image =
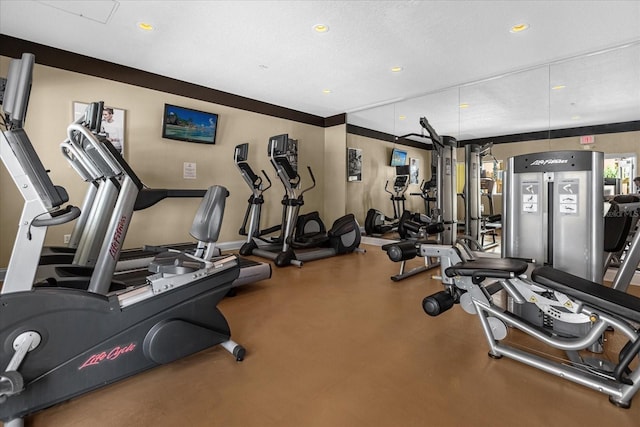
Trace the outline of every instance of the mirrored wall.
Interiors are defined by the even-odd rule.
[[[365,110],[349,113],[346,122],[360,127],[397,136],[421,132],[419,117],[426,117],[439,134],[453,136],[460,140],[483,138],[633,121],[640,120],[640,41],[630,44],[561,61],[468,84]]]

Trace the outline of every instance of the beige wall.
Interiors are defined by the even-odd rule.
[[[66,136],[66,128],[72,120],[72,101],[90,102],[103,100],[108,105],[126,110],[125,156],[136,173],[147,186],[153,188],[176,188],[203,189],[215,184],[226,186],[229,191],[220,242],[243,240],[238,233],[250,194],[250,190],[234,166],[233,153],[236,144],[250,142],[250,161],[255,171],[266,170],[273,182],[273,187],[264,194],[266,202],[263,211],[263,226],[278,224],[281,219],[281,201],[284,191],[267,158],[267,141],[270,136],[285,133],[299,141],[299,163],[303,187],[311,184],[305,166],[312,166],[318,182],[317,187],[306,194],[304,212],[318,210],[324,219],[323,207],[331,204],[324,200],[325,129],[318,127],[227,107],[40,65],[36,65],[27,119],[25,128],[45,167],[50,170],[53,182],[66,188],[70,196],[70,203],[80,205],[87,187],[62,157],[59,146]],[[145,244],[192,241],[188,231],[199,201],[194,199],[164,200],[152,208],[135,213],[124,247],[138,247]],[[161,123],[164,102],[195,109],[218,113],[220,117],[216,145],[185,143],[161,138]],[[24,202],[5,168],[0,166],[0,201],[3,207],[0,211],[0,266],[7,266],[15,236],[16,225]],[[71,233],[72,223],[50,228],[46,240],[46,245],[63,245],[63,235]],[[195,162],[197,166],[197,179],[183,179],[183,162]],[[8,58],[0,57],[0,75],[7,76]],[[338,144],[340,129],[335,129],[331,140]],[[343,196],[337,199],[342,204]]]
[[[595,135],[595,144],[583,146],[579,143],[580,138],[579,136],[547,140],[543,140],[509,143],[497,144],[492,147],[492,153],[498,160],[502,160],[505,167],[508,158],[521,154],[554,151],[590,150],[602,152],[606,154],[622,154],[635,153],[638,161],[640,162],[640,132],[631,132]],[[502,194],[497,194],[494,199],[494,208],[497,214],[502,212]],[[457,153],[458,161],[464,161],[464,149],[459,149]],[[636,176],[640,176],[640,172],[636,169]],[[637,169],[640,164],[636,164]]]
[[[364,226],[364,219],[369,208],[374,208],[380,210],[390,217],[393,213],[390,197],[384,190],[385,180],[392,180],[395,169],[388,165],[391,150],[395,144],[388,142],[347,133],[347,147],[363,149],[363,181],[346,183],[347,188],[346,192],[347,198],[346,211],[354,213],[360,224]],[[640,162],[640,132],[626,132],[622,133],[596,135],[594,145],[584,146],[580,145],[578,136],[558,139],[496,144],[492,148],[492,154],[505,165],[508,158],[516,155],[537,152],[586,149],[600,151],[606,154],[623,153],[635,153]],[[430,151],[416,149],[411,147],[401,146],[409,152],[409,157],[420,158],[420,180],[430,178]],[[408,195],[412,192],[419,192],[419,185],[410,185],[407,194],[406,208],[412,211],[424,212],[424,204],[419,197]],[[502,213],[502,194],[494,196],[494,209],[496,213]],[[458,197],[458,219],[464,222],[464,206]],[[465,149],[457,149],[457,162],[464,164]]]
[[[393,209],[389,194],[384,191],[386,181],[389,180],[389,190],[393,189],[393,178],[395,174],[395,168],[389,165],[390,158],[392,149],[396,144],[353,134],[347,134],[347,146],[351,148],[358,148],[362,150],[362,182],[346,182],[346,192],[347,198],[346,211],[354,213],[359,223],[363,227],[367,211],[372,208],[382,211],[387,216],[393,216]],[[420,167],[418,180],[430,179],[430,170],[431,154],[429,150],[423,150],[401,145],[401,149],[407,151],[409,158],[416,158],[420,160]],[[419,184],[410,184],[406,194],[405,208],[414,212],[424,212],[424,204],[423,199],[417,196],[409,196],[410,192],[419,192]]]
[[[348,211],[346,207],[346,187],[345,185],[347,177],[346,145],[347,139],[346,128],[346,124],[330,127],[325,129],[324,178],[324,190],[326,203],[324,207],[324,215],[323,220],[328,230],[335,220],[345,215]]]
[[[286,133],[299,141],[299,168],[304,188],[311,184],[305,166],[312,166],[317,182],[316,187],[305,195],[304,213],[318,209],[327,226],[345,213],[352,212],[362,227],[368,209],[375,208],[389,215],[393,213],[389,194],[384,192],[385,181],[393,179],[395,169],[388,164],[393,143],[346,133],[346,125],[323,128],[268,116],[44,66],[36,65],[26,127],[27,132],[55,183],[66,188],[73,204],[81,205],[86,187],[60,154],[59,145],[65,138],[67,125],[72,121],[72,101],[89,102],[103,100],[106,104],[126,110],[125,157],[145,184],[152,188],[180,188],[203,189],[215,184],[226,186],[230,190],[220,242],[242,240],[238,233],[246,207],[250,191],[233,164],[233,150],[238,143],[250,142],[249,162],[257,173],[263,168],[273,180],[273,187],[264,194],[266,202],[263,209],[263,227],[280,223],[282,186],[275,176],[266,154],[267,141],[270,136]],[[176,199],[164,201],[153,207],[135,214],[124,247],[136,247],[146,244],[191,241],[188,231],[199,200]],[[220,121],[216,146],[178,142],[161,138],[161,120],[164,102],[220,114]],[[16,225],[24,202],[3,166],[0,171],[0,266],[7,265],[15,236]],[[492,151],[496,158],[504,160],[513,155],[542,151],[583,149],[577,137],[494,145]],[[596,136],[596,144],[586,148],[611,153],[636,153],[640,159],[640,131]],[[346,147],[363,149],[362,182],[346,182]],[[410,157],[420,159],[420,180],[430,178],[431,151],[402,146]],[[46,241],[47,245],[62,245],[63,235],[71,232],[72,224],[50,228]],[[198,179],[182,179],[183,162],[196,162]],[[407,195],[406,209],[424,212],[422,198]],[[7,75],[8,58],[0,57],[0,75]],[[420,191],[418,184],[411,184],[407,193]],[[496,210],[501,213],[501,196],[496,196]],[[465,152],[462,148],[457,154],[459,161],[463,161]]]

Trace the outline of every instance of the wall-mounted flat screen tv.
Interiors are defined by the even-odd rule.
[[[407,158],[407,152],[399,149],[397,148],[393,148],[391,155],[390,166],[403,166],[406,164]]]
[[[214,113],[210,113],[168,104],[165,104],[164,111],[162,131],[162,138],[198,143],[215,144],[218,121],[218,115]]]

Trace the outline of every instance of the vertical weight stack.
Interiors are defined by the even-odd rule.
[[[504,190],[503,256],[531,258],[539,265],[547,265],[598,283],[602,283],[603,271],[604,221],[603,214],[603,170],[604,156],[602,152],[582,151],[554,151],[516,156],[509,159]]]

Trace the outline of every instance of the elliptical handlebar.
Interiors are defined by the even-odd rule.
[[[385,191],[393,196],[394,195],[391,191],[390,192],[388,188],[389,186],[389,180],[386,180],[388,181],[384,183],[384,191]]]
[[[388,190],[388,186],[389,180],[386,180],[385,186],[384,188],[385,192],[386,192],[392,195],[393,197],[394,193]]]
[[[264,169],[261,170],[269,185],[268,186],[263,188],[261,187],[262,181],[261,177],[260,180],[258,183],[258,187],[260,191],[260,194],[265,193],[263,192],[267,190],[272,186],[272,182],[266,173]]]
[[[312,181],[312,185],[309,187],[308,187],[301,191],[298,197],[302,197],[303,194],[308,191],[312,189],[316,186],[316,181],[314,175],[310,166],[307,166],[308,171]],[[298,177],[299,179],[299,174]]]

